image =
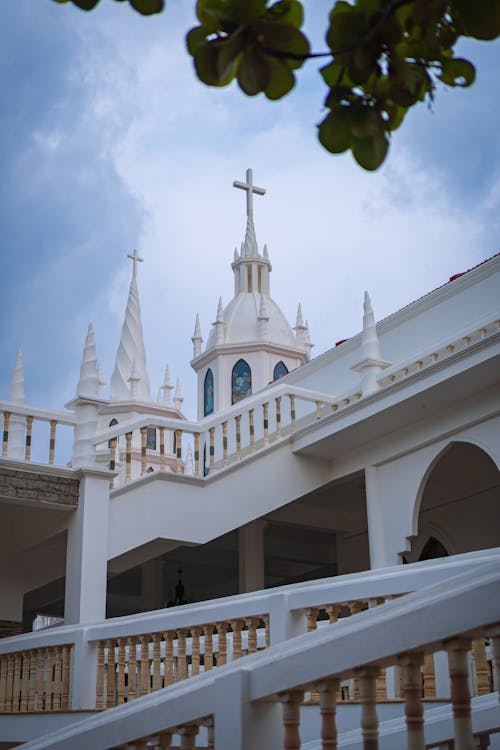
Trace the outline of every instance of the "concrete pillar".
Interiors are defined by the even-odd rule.
[[[369,541],[370,565],[371,569],[375,569],[396,563],[388,562],[386,552],[384,520],[383,513],[382,501],[380,496],[379,487],[378,467],[369,466],[365,468],[365,485],[367,512],[368,533]]]
[[[158,558],[150,560],[141,565],[142,584],[141,587],[141,606],[144,613],[164,607],[163,586],[163,560]]]
[[[239,593],[244,593],[263,589],[265,584],[264,563],[264,535],[265,521],[261,519],[257,519],[239,528]]]
[[[106,601],[109,495],[111,472],[83,469],[80,472],[80,493],[78,507],[73,514],[68,528],[66,560],[65,609],[65,624],[87,623],[106,619]]]
[[[401,465],[393,465],[389,468],[385,466],[380,467],[372,466],[365,468],[366,501],[370,557],[370,568],[374,569],[401,564],[400,553],[408,550],[408,538],[411,533],[411,516],[415,498],[415,493],[405,471],[405,463]]]

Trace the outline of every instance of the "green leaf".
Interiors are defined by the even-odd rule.
[[[332,89],[339,85],[352,87],[355,83],[350,79],[344,66],[336,62],[334,62],[320,69],[320,73],[327,84]]]
[[[442,71],[439,77],[442,82],[450,86],[457,86],[466,87],[471,85],[475,79],[475,67],[467,60],[460,58],[442,59]]]
[[[363,13],[355,10],[350,6],[348,6],[349,10],[343,10],[331,16],[331,25],[327,34],[327,44],[334,54],[346,49],[349,49],[363,41],[368,29],[368,17]]]
[[[246,25],[255,21],[265,13],[266,7],[266,0],[233,0],[230,4],[230,10],[229,15],[236,23]]]
[[[484,40],[491,40],[497,38],[500,34],[500,3],[496,0],[454,0],[450,4],[452,8],[452,13],[455,10],[464,35]]]
[[[266,53],[271,54],[275,52],[280,56],[286,56],[287,52],[304,58],[310,53],[310,46],[308,41],[301,31],[288,24],[273,22],[260,22],[255,25],[259,45]],[[303,64],[304,60],[291,59],[292,64],[298,67]]]
[[[385,110],[389,118],[386,123],[386,128],[390,131],[396,130],[402,123],[405,117],[408,110],[406,107],[395,105],[397,104],[390,104],[386,103]]]
[[[340,153],[345,151],[350,148],[352,137],[352,112],[350,107],[339,107],[331,112],[319,125],[318,136],[320,142],[330,153]]]
[[[190,54],[194,56],[198,48],[206,42],[206,36],[207,36],[205,27],[199,26],[191,29],[186,36],[186,42],[187,48]]]
[[[266,57],[270,73],[269,81],[264,91],[267,98],[271,100],[276,100],[281,98],[287,94],[293,87],[295,83],[295,78],[289,67],[285,62],[270,56]]]
[[[163,10],[164,6],[163,0],[129,0],[129,1],[133,8],[143,15],[151,15],[159,13]]]
[[[197,16],[202,25],[206,27],[207,32],[215,32],[221,28],[222,20],[228,13],[229,4],[228,0],[197,0],[196,11]]]
[[[213,86],[217,86],[226,85],[221,80],[218,64],[219,49],[214,42],[209,42],[199,46],[194,56],[194,62],[196,71],[199,78],[203,83]]]
[[[242,90],[249,96],[253,96],[265,90],[269,83],[270,79],[270,68],[265,57],[254,48],[251,47],[246,49],[239,64],[237,76],[238,82]]]
[[[78,7],[83,10],[91,10],[98,4],[99,0],[72,0],[73,3]]]
[[[243,42],[240,36],[233,36],[224,41],[218,42],[219,52],[217,63],[217,67],[220,80],[225,81],[228,77],[233,78],[236,71],[236,60],[242,49]]]
[[[360,166],[369,171],[374,171],[382,164],[387,154],[388,148],[388,141],[385,135],[378,135],[360,139],[353,138],[352,147],[352,152],[355,159]]]
[[[290,24],[296,28],[300,28],[303,22],[304,16],[303,8],[301,2],[298,0],[278,0],[268,10],[266,16],[271,20],[279,20],[280,22]]]

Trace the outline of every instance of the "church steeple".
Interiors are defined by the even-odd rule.
[[[9,400],[19,403],[25,403],[24,374],[24,369],[21,349],[18,349],[16,357],[15,364],[12,375],[9,392]]]
[[[269,273],[271,269],[266,246],[262,256],[259,252],[253,217],[253,194],[265,195],[266,189],[253,186],[253,173],[251,169],[246,170],[246,182],[235,181],[232,186],[246,191],[246,204],[247,222],[244,242],[242,243],[240,256],[236,251],[232,266],[235,278],[235,296],[241,293],[250,293],[255,292],[269,294]]]
[[[133,262],[133,271],[121,337],[116,357],[114,370],[111,378],[110,395],[112,401],[130,401],[130,388],[129,379],[132,374],[133,364],[135,360],[135,372],[134,376],[137,380],[137,390],[136,397],[138,401],[147,402],[151,401],[150,386],[146,365],[146,356],[144,347],[137,279],[137,262],[142,262],[143,259],[138,257],[137,249],[133,254],[128,256]]]

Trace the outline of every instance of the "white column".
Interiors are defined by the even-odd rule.
[[[239,528],[239,592],[242,593],[263,589],[265,584],[264,567],[264,533],[265,521],[258,519]]]
[[[408,538],[411,533],[411,514],[414,503],[415,493],[404,471],[405,466],[370,466],[365,468],[366,501],[370,558],[370,567],[373,569],[397,565],[401,562],[399,554],[408,548]]]
[[[374,569],[387,566],[395,563],[387,560],[383,510],[383,505],[379,490],[379,486],[378,467],[365,467],[365,486],[370,560],[370,568]]]
[[[82,469],[80,473],[80,493],[78,507],[73,514],[68,527],[66,561],[65,616],[65,624],[73,624],[97,621],[105,619],[106,611],[106,594],[108,535],[109,496],[111,472]]]

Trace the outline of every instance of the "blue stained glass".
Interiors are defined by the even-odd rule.
[[[232,373],[232,404],[235,404],[252,393],[252,381],[251,370],[247,362],[242,359],[240,359],[233,368]]]
[[[287,374],[289,373],[288,369],[285,364],[281,361],[279,362],[278,362],[274,368],[273,375],[273,380],[276,380],[282,377]]]
[[[214,378],[212,370],[208,368],[204,381],[204,417],[214,412]]]

